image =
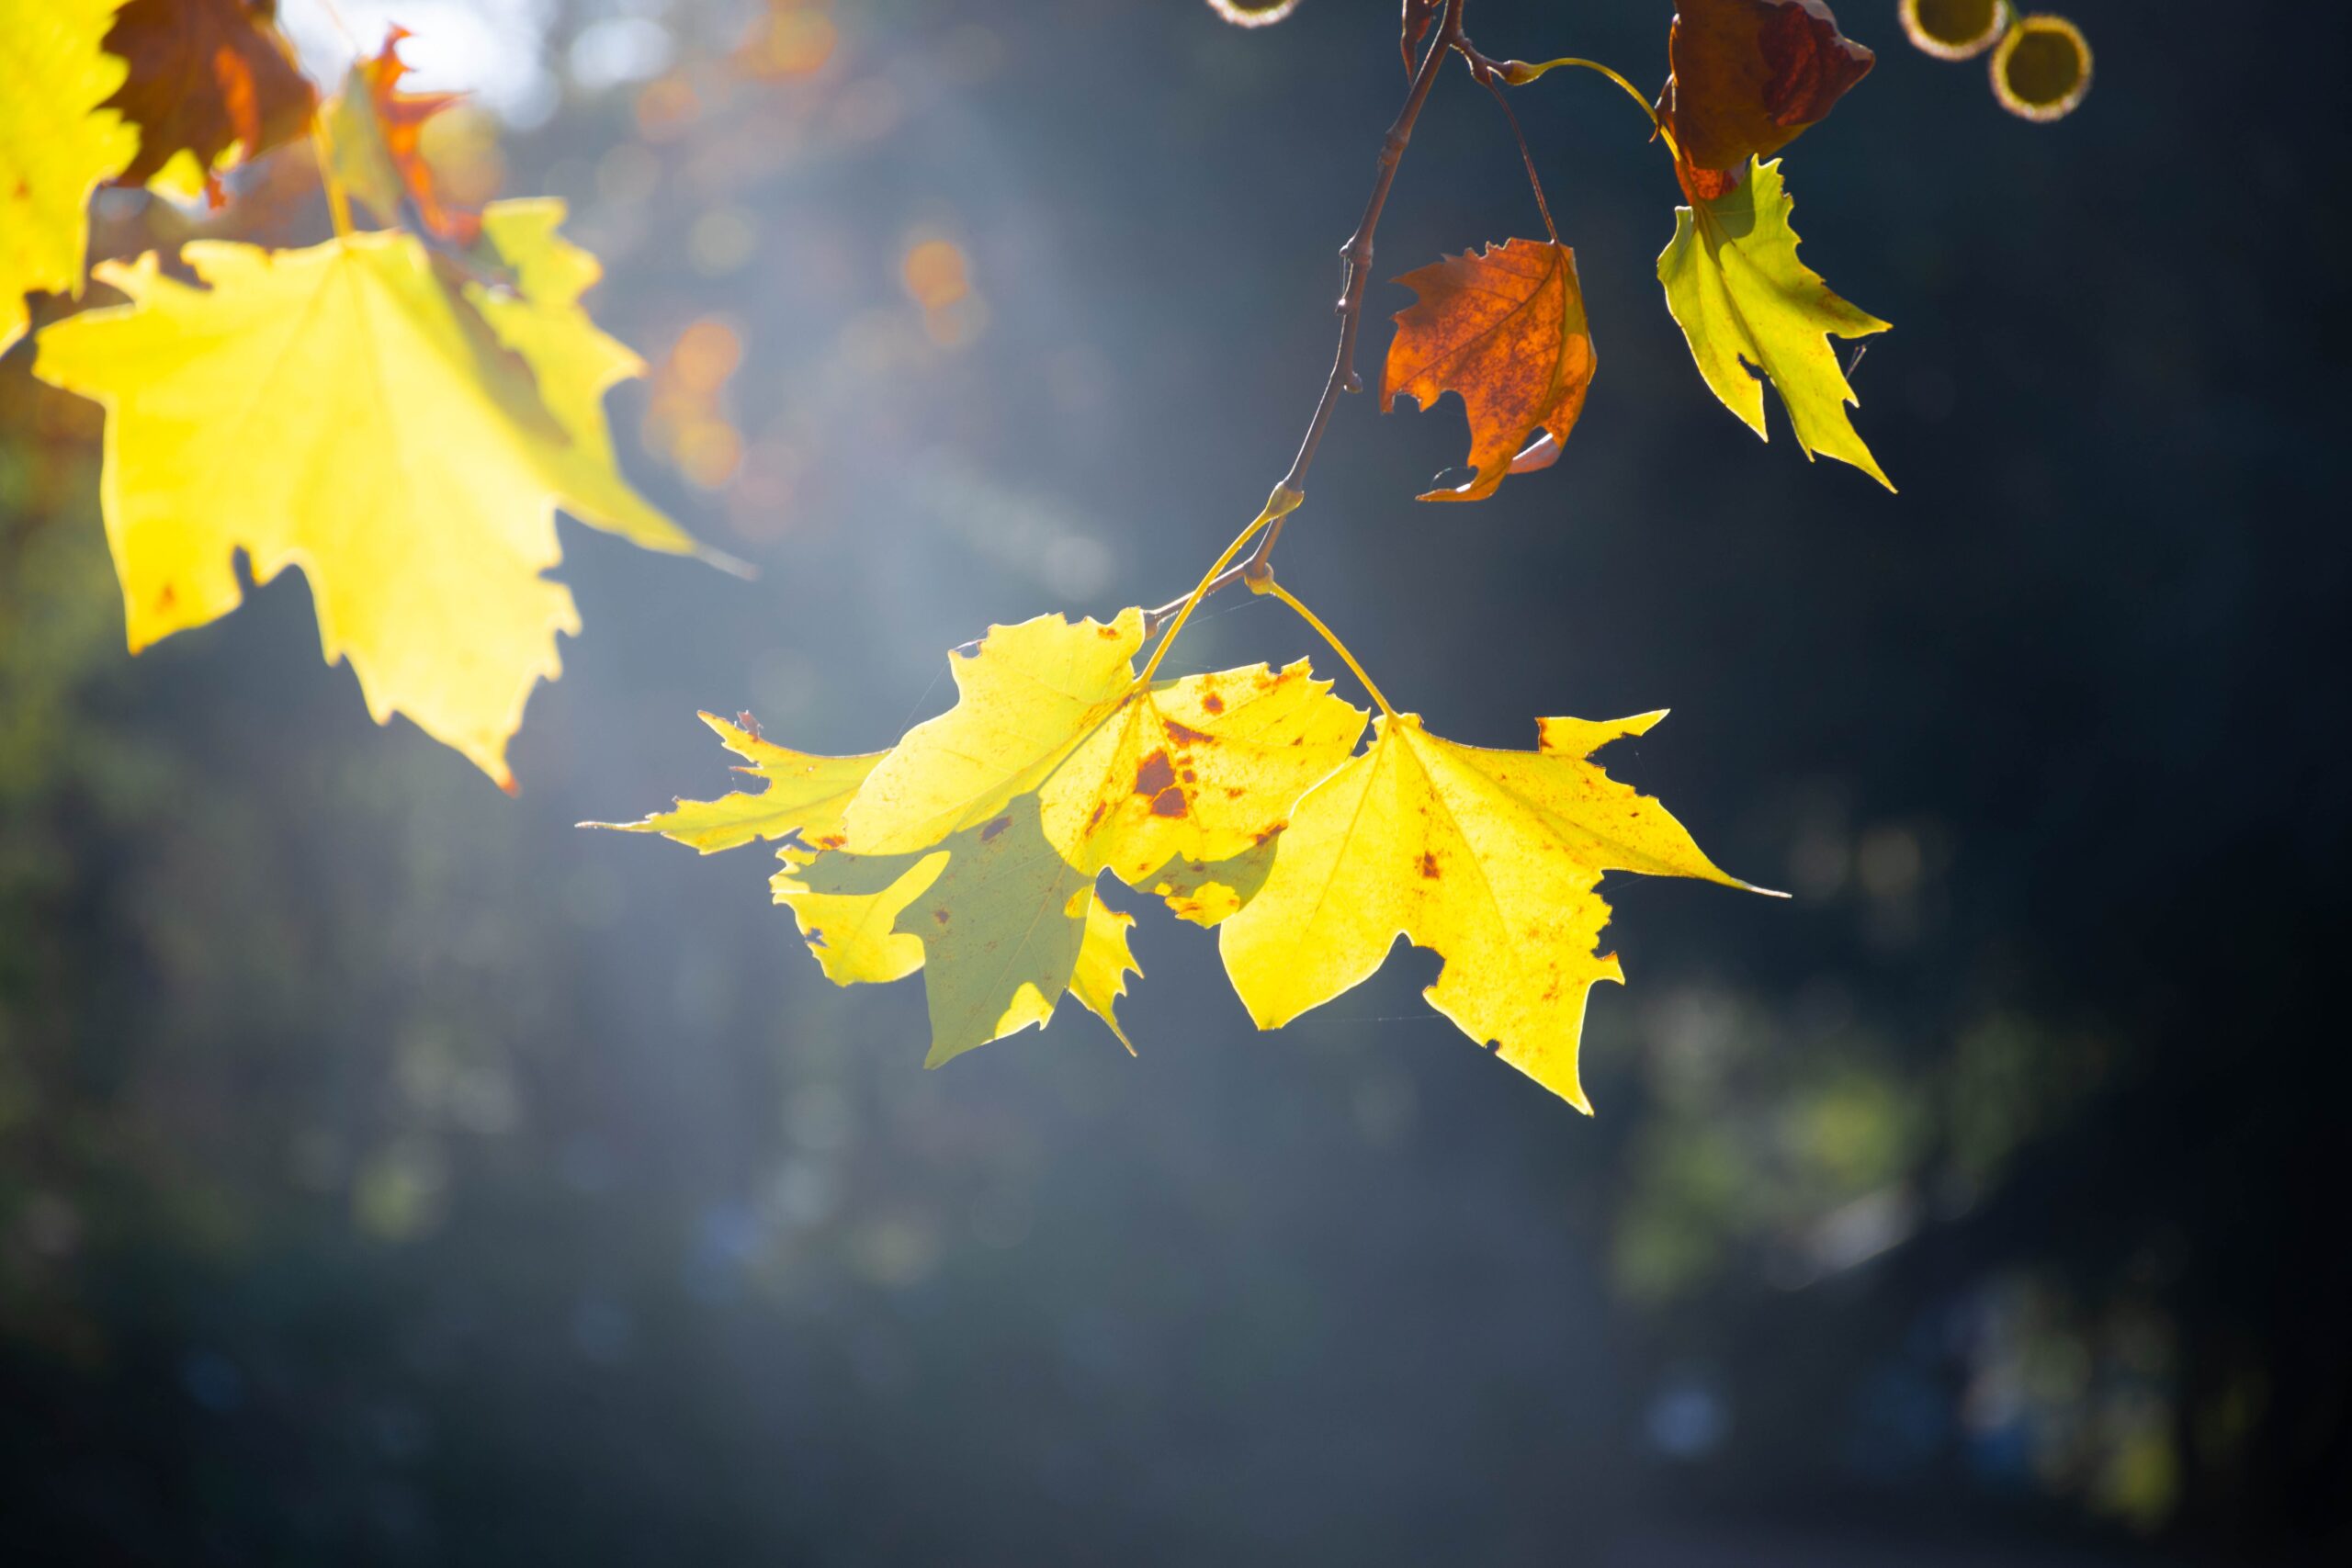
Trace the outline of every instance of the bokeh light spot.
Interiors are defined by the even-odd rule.
[[[2087,92],[2092,77],[2092,54],[2085,36],[2072,21],[2050,14],[2022,17],[2003,39],[1992,58],[1991,73],[1995,93],[2004,107],[2024,118],[2044,122],[2061,118],[2077,107]]]

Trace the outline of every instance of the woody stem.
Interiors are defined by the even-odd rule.
[[[1363,388],[1354,364],[1374,250],[1374,235],[1403,155],[1447,53],[1467,41],[1461,29],[1465,0],[1450,0],[1413,75],[1407,99],[1382,141],[1374,186],[1356,228],[1341,249],[1344,287],[1335,308],[1341,330],[1333,362],[1294,461],[1274,491],[1278,497],[1288,491],[1295,507],[1340,394]],[[1272,553],[1282,536],[1288,507],[1259,536],[1257,547],[1246,560],[1212,575],[1195,593],[1147,613],[1145,622],[1147,636],[1191,604],[1235,583],[1265,574]]]

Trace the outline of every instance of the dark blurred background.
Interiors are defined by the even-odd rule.
[[[693,529],[761,568],[750,584],[564,525],[586,632],[529,706],[514,801],[404,723],[372,728],[347,670],[324,668],[300,577],[131,661],[96,512],[96,412],[0,363],[0,1560],[114,1563],[1589,1562],[1633,1565],[2309,1563],[2352,1552],[2352,1253],[2346,1243],[2344,529],[2326,522],[2346,418],[2344,26],[2335,6],[2079,4],[2098,77],[2083,110],[2050,128],[2004,115],[1983,70],[1913,51],[1887,0],[1838,6],[1879,68],[1785,163],[1809,264],[1894,326],[1858,368],[1859,424],[1903,492],[1747,434],[1699,382],[1653,276],[1678,195],[1632,106],[1598,78],[1563,72],[1514,96],[1587,289],[1602,370],[1564,461],[1473,509],[1408,499],[1464,450],[1460,414],[1342,406],[1281,564],[1404,705],[1464,740],[1525,746],[1532,715],[1677,711],[1610,766],[1668,801],[1728,869],[1795,893],[1781,905],[1691,884],[1612,884],[1629,984],[1592,998],[1587,1121],[1425,1012],[1419,953],[1277,1037],[1253,1034],[1200,935],[1144,911],[1132,1061],[1081,1011],[926,1074],[919,985],[837,992],[766,897],[767,861],[573,830],[727,784],[696,708],[752,711],[790,745],[866,750],[947,701],[943,653],[992,622],[1170,598],[1257,506],[1289,458],[1329,358],[1337,262],[1403,85],[1390,0],[1310,0],[1283,27],[1243,33],[1194,0],[504,0],[343,5],[361,42],[404,20],[422,84],[480,89],[435,145],[459,185],[562,195],[609,276],[591,303],[657,370],[610,400],[630,471]],[[1380,232],[1380,276],[1538,225],[1501,117],[1458,71],[1441,82]],[[1670,5],[1473,0],[1473,36],[1497,56],[1596,55],[1656,85]],[[254,170],[219,220],[107,197],[97,243],[123,251],[198,227],[309,241],[324,231],[300,149]],[[1188,669],[1310,651],[1279,605],[1217,601],[1176,657]],[[343,46],[323,9],[287,0],[286,17],[326,72]],[[1374,288],[1366,369],[1407,292]]]

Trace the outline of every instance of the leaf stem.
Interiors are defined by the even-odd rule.
[[[1490,94],[1506,117],[1522,159],[1533,197],[1551,243],[1559,244],[1559,234],[1550,211],[1535,164],[1522,130],[1498,77],[1498,73],[1480,61],[1473,60],[1473,73]]]
[[[1569,67],[1592,71],[1612,81],[1634,100],[1652,124],[1656,132],[1664,139],[1670,152],[1677,152],[1675,139],[1648,99],[1617,71],[1596,61],[1577,57],[1563,57],[1536,64],[1517,61],[1489,61],[1481,56],[1474,63],[1485,63],[1511,86],[1529,85],[1555,68]]]
[[[1147,686],[1196,605],[1210,593],[1239,552],[1264,529],[1295,508],[1301,499],[1297,491],[1277,486],[1259,515],[1232,541],[1188,597],[1146,615],[1144,635],[1151,636],[1172,609],[1174,623],[1153,652],[1134,686]]]
[[[1346,664],[1385,716],[1392,719],[1396,716],[1396,711],[1351,651],[1306,605],[1269,576],[1252,583],[1253,590],[1270,594],[1286,604],[1303,618]]]
[[[334,168],[333,136],[326,123],[326,118],[322,107],[312,112],[310,138],[328,205],[332,223],[337,239],[348,239],[354,231],[348,196]]]

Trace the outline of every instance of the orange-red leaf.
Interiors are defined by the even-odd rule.
[[[1680,0],[1669,38],[1671,73],[1659,107],[1682,151],[1685,184],[1695,200],[1718,197],[1751,156],[1770,156],[1826,114],[1874,64],[1873,51],[1844,37],[1824,0]]]
[[[1387,412],[1399,392],[1411,394],[1424,411],[1449,390],[1461,396],[1468,416],[1475,478],[1459,489],[1432,491],[1419,497],[1424,501],[1477,500],[1494,492],[1507,474],[1549,466],[1579,416],[1596,365],[1572,249],[1555,243],[1512,240],[1477,254],[1449,257],[1398,278],[1421,297],[1395,318],[1397,328],[1385,367],[1381,407]]]
[[[182,150],[190,152],[209,175],[234,144],[245,159],[304,133],[315,107],[314,91],[289,59],[274,28],[275,0],[130,0],[117,16],[104,48],[128,63],[130,74],[108,103],[141,130],[141,149],[119,178],[125,184],[144,184]]]
[[[354,176],[351,187],[373,207],[398,205],[370,187],[397,179],[397,190],[413,201],[418,218],[430,232],[467,247],[481,234],[481,209],[448,201],[438,188],[433,169],[422,153],[422,135],[430,118],[461,100],[458,93],[415,94],[401,91],[399,85],[408,69],[398,57],[398,46],[410,35],[404,28],[393,26],[378,55],[355,62],[346,98],[365,90],[367,109],[372,114],[376,149],[389,165],[390,177],[381,181]],[[361,150],[338,147],[338,156],[356,157]],[[397,211],[379,211],[385,221],[397,221]]]

